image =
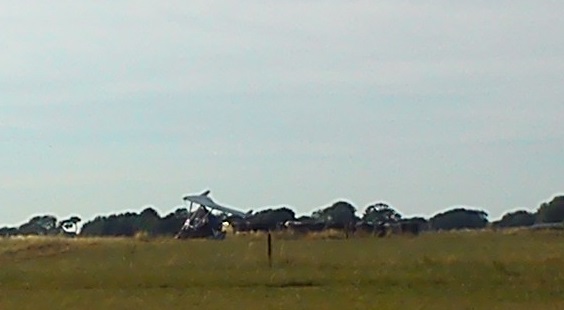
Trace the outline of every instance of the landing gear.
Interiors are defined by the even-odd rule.
[[[205,224],[201,226],[186,226],[182,227],[175,237],[177,239],[196,239],[200,238],[220,240],[225,239],[226,233],[216,228],[211,227],[209,224]]]
[[[190,212],[189,218],[187,220],[175,237],[177,239],[184,239],[203,238],[221,240],[225,238],[226,233],[222,230],[223,226],[218,216],[213,215],[211,211],[202,206],[194,212]],[[190,209],[192,209],[191,205]]]

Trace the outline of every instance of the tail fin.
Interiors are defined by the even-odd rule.
[[[199,195],[204,196],[208,196],[210,194],[210,190],[207,190],[205,191],[201,194]]]

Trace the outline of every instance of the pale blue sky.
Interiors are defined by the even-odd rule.
[[[487,209],[492,220],[515,208],[535,209],[540,203],[564,191],[564,86],[564,2],[560,1],[437,1],[327,1],[104,1],[88,2],[66,1],[3,1],[0,7],[0,217],[0,224],[18,224],[41,212],[63,217],[74,213],[86,218],[154,205],[163,215],[179,205],[183,194],[210,189],[215,200],[245,210],[286,204],[302,215],[343,198],[362,210],[371,202],[386,201],[405,215],[431,215],[458,204]]]

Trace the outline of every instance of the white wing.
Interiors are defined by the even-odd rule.
[[[206,207],[226,213],[242,217],[246,217],[247,213],[223,206],[216,203],[209,197],[206,195],[210,193],[208,191],[203,194],[199,195],[189,195],[182,198],[186,201],[189,201],[200,205]]]

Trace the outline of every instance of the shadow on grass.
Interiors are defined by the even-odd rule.
[[[311,280],[291,280],[287,281],[284,281],[272,283],[256,282],[247,283],[229,284],[191,284],[165,283],[154,284],[146,283],[139,283],[133,286],[136,289],[201,289],[205,288],[226,289],[248,289],[263,288],[276,289],[309,288],[318,288],[322,286],[322,284]],[[79,288],[88,290],[93,289],[103,289],[104,287],[93,285],[84,285]]]
[[[272,283],[264,284],[264,286],[271,288],[299,288],[316,287],[320,287],[321,285],[322,284],[309,280],[291,280],[289,281],[285,281],[278,283]]]

